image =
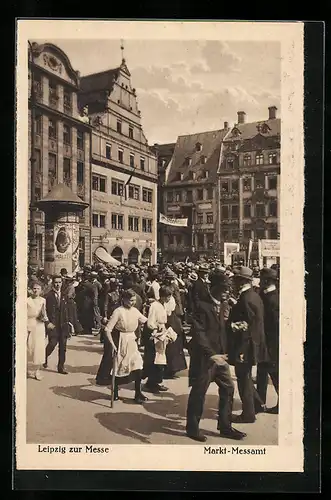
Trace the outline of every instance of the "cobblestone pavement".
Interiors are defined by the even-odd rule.
[[[185,437],[185,419],[187,400],[189,391],[187,371],[181,372],[178,379],[164,381],[170,391],[161,395],[146,394],[150,399],[142,406],[133,403],[133,384],[120,388],[121,401],[115,402],[114,408],[110,409],[110,390],[106,387],[95,386],[95,377],[101,357],[103,348],[98,337],[86,336],[71,337],[68,342],[66,370],[70,373],[66,376],[56,373],[57,351],[53,353],[49,360],[49,368],[43,372],[43,381],[27,379],[27,443],[72,444],[193,444],[197,444]],[[278,415],[258,414],[256,423],[236,425],[238,429],[247,433],[247,438],[241,443],[249,445],[277,445],[278,433]],[[207,393],[204,412],[200,427],[207,437],[209,444],[233,444],[230,440],[217,436],[216,423],[218,398],[216,385],[212,384]],[[270,407],[276,404],[276,396],[273,387],[269,385],[267,402]],[[236,389],[234,405],[234,413],[241,413],[241,404]]]

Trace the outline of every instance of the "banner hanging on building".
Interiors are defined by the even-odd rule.
[[[238,243],[231,243],[225,242],[224,245],[224,264],[227,265],[231,265],[232,261],[231,257],[233,253],[239,252],[240,248],[240,244]]]
[[[182,227],[187,227],[188,223],[188,219],[186,218],[171,218],[167,217],[163,214],[160,214],[159,222],[164,224],[173,226]]]

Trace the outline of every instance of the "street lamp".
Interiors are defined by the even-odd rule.
[[[34,57],[36,52],[37,44],[33,44],[28,40],[30,50],[29,51],[29,59],[31,71],[31,88],[30,107],[31,125],[30,148],[30,164],[31,168],[30,181],[30,221],[29,244],[29,254],[28,263],[31,268],[36,268],[38,264],[37,254],[36,225],[36,211],[37,209],[35,205],[36,201],[35,191],[36,177],[36,169],[35,138],[35,127],[36,105],[36,92],[34,80]]]

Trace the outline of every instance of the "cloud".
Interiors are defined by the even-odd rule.
[[[187,66],[181,63],[170,66],[165,66],[137,67],[132,71],[132,81],[137,90],[142,89],[166,89],[170,92],[175,93],[184,93],[192,91],[194,92],[204,89],[200,81],[191,81],[190,76],[176,75],[173,69],[187,70]]]
[[[237,122],[237,112],[241,110],[246,112],[246,118],[247,122],[263,120],[268,118],[268,107],[275,104],[279,110],[280,106],[278,98],[266,89],[258,88],[254,91],[250,92],[239,86],[224,87],[217,91],[198,92],[185,95],[180,93],[173,94],[161,89],[150,91],[145,90],[138,93],[139,104],[142,114],[142,123],[149,143],[175,141],[179,135],[195,133],[203,131],[221,129],[225,120],[229,122],[230,126]]]
[[[231,51],[227,43],[219,41],[206,41],[201,50],[201,59],[191,66],[191,70],[192,74],[203,73],[216,73],[239,72],[240,68],[241,58],[233,51]]]

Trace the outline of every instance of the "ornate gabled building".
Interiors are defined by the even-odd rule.
[[[163,203],[161,212],[172,218],[188,218],[188,224],[187,228],[164,225],[162,240],[162,252],[166,260],[183,260],[188,256],[194,259],[200,257],[210,257],[215,255],[217,200],[217,175],[222,141],[227,132],[227,128],[220,130],[205,132],[178,137],[172,157],[166,169],[165,180],[162,197]]]
[[[157,243],[157,168],[156,157],[149,146],[141,124],[141,113],[138,107],[136,91],[131,84],[131,75],[124,59],[119,67],[98,73],[88,75],[81,78],[81,90],[78,98],[80,110],[88,114],[93,127],[92,142],[92,245],[93,253],[100,247],[122,262],[136,263],[143,261],[156,263]]]
[[[276,117],[276,106],[270,106],[268,119],[256,122],[246,123],[244,111],[238,112],[237,124],[231,129],[223,140],[222,151],[218,173],[218,212],[220,222],[217,226],[218,236],[218,246],[222,255],[225,242],[240,242],[243,250],[247,248],[248,240],[252,239],[255,243],[253,250],[252,258],[257,258],[257,239],[278,239],[280,230],[279,224],[280,164],[280,119]]]
[[[80,84],[80,73],[74,70],[66,54],[58,47],[49,43],[40,44],[34,43],[29,43],[29,157],[35,160],[35,175],[34,190],[36,202],[43,198],[58,184],[65,184],[84,201],[90,205],[90,157],[91,127],[86,117],[80,114],[77,104],[77,95]],[[81,213],[79,238],[80,250],[80,266],[90,259],[90,210],[89,206]],[[39,265],[43,265],[45,258],[45,224],[44,213],[38,210],[36,214],[37,257]],[[31,193],[31,164],[29,164],[29,202]],[[34,141],[34,155],[31,155],[31,145]],[[32,130],[32,116],[35,117]]]

